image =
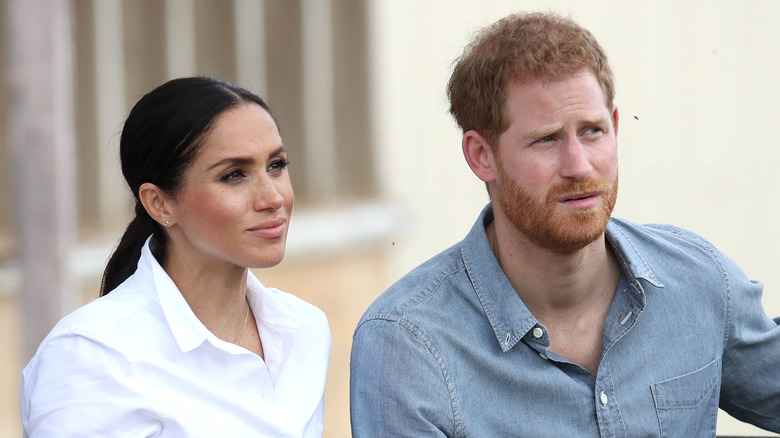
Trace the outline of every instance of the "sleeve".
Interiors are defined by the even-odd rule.
[[[359,325],[354,335],[351,359],[351,388],[350,395],[352,434],[354,438],[371,437],[455,437],[455,427],[452,391],[448,390],[446,368],[443,361],[424,334],[412,327],[386,320],[376,319],[365,321]]]
[[[130,436],[157,436],[160,431],[159,415],[148,404],[134,378],[130,362],[118,351],[88,336],[73,334],[51,336],[45,340],[34,357],[23,371],[20,392],[20,410],[24,437],[77,437],[94,436],[107,437]]]
[[[729,283],[730,293],[727,297],[728,314],[723,365],[720,407],[736,418],[774,432],[780,432],[780,318],[771,319],[766,314],[761,304],[762,284],[748,279],[742,271],[730,260],[723,256]]]

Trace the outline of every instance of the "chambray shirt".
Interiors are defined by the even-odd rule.
[[[135,273],[109,294],[91,302],[62,319],[43,342],[23,372],[20,394],[20,412],[25,437],[311,437],[322,437],[324,392],[331,340],[327,319],[320,309],[290,294],[265,286],[249,271],[247,298],[256,320],[263,344],[264,359],[241,347],[217,338],[197,318],[173,282],[154,257],[147,241]]]
[[[768,319],[760,303],[762,284],[748,280],[737,266],[705,240],[689,232],[667,225],[643,226],[612,218],[605,233],[621,264],[622,275],[604,325],[600,364],[595,378],[583,368],[550,351],[548,333],[523,304],[496,261],[485,234],[485,226],[492,221],[492,211],[487,207],[464,240],[413,270],[378,298],[369,308],[355,330],[351,361],[351,408],[353,437],[714,437],[718,406],[740,419],[780,433],[780,319]]]

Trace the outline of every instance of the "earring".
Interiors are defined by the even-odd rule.
[[[164,224],[162,224],[166,227],[171,227],[169,226],[173,225],[173,222],[169,220],[166,220]]]

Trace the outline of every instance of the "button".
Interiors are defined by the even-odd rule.
[[[603,406],[606,406],[608,403],[608,397],[605,392],[602,391],[600,395],[600,401]]]
[[[533,336],[538,339],[542,337],[544,335],[544,331],[539,327],[535,327],[532,332]]]

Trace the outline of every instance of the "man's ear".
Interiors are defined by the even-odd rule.
[[[143,183],[139,189],[139,197],[140,201],[149,215],[157,222],[164,226],[169,226],[175,222],[175,219],[171,213],[169,207],[172,201],[159,187],[151,183]]]
[[[481,180],[488,183],[496,180],[498,172],[496,166],[496,161],[491,146],[481,134],[473,130],[463,133],[462,146],[463,154],[469,166],[474,174]]]
[[[613,127],[615,135],[617,138],[618,129],[619,115],[618,108],[615,104],[613,107],[612,120],[613,118]]]

